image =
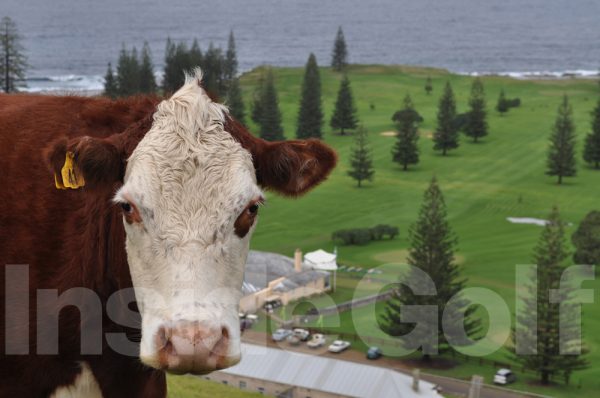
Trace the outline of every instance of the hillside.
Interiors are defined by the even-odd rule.
[[[415,220],[423,192],[432,176],[436,175],[446,198],[450,222],[459,238],[459,257],[470,286],[484,287],[497,292],[514,312],[515,290],[514,281],[515,265],[531,263],[533,249],[541,231],[539,226],[508,223],[507,217],[545,217],[553,205],[559,206],[564,219],[573,224],[566,231],[570,235],[587,212],[600,207],[600,171],[589,169],[580,158],[583,137],[590,129],[590,113],[597,102],[599,94],[598,82],[591,80],[545,80],[529,81],[498,77],[484,77],[491,134],[476,145],[463,136],[460,147],[445,158],[433,152],[430,134],[434,128],[438,99],[446,80],[452,83],[460,112],[466,111],[472,78],[433,69],[393,66],[353,66],[348,72],[361,121],[370,133],[376,172],[374,182],[359,190],[346,174],[352,137],[333,135],[327,126],[324,140],[338,151],[340,162],[329,180],[305,197],[294,201],[270,194],[252,242],[252,249],[272,251],[290,255],[297,246],[305,251],[321,248],[332,251],[334,246],[330,239],[331,232],[340,228],[366,227],[381,223],[398,225],[401,237],[360,247],[338,247],[340,263],[372,267],[388,262],[402,262],[406,254],[408,226]],[[556,185],[555,178],[544,175],[548,140],[562,94],[568,94],[573,106],[578,139],[578,175],[561,186]],[[407,173],[391,161],[390,150],[396,139],[380,133],[395,130],[390,116],[401,107],[403,96],[411,94],[417,110],[424,118],[420,137],[421,163]],[[294,138],[302,72],[301,68],[275,69],[286,137]],[[592,364],[600,363],[600,321],[594,316],[600,309],[597,299],[596,304],[584,305],[584,334],[591,353],[588,358]],[[341,76],[324,67],[321,71],[324,109],[328,126]],[[600,381],[595,375],[599,370],[593,367],[574,374],[572,384],[581,384],[585,390],[600,389]],[[509,98],[519,97],[523,104],[502,117],[494,110],[501,87]],[[262,71],[255,70],[244,75],[241,80],[249,114],[249,101]],[[427,76],[433,77],[433,95],[427,96],[423,88]],[[473,366],[453,369],[448,375],[467,376]],[[548,393],[570,395],[573,390],[561,388]],[[490,357],[506,361],[506,352],[500,351]],[[599,281],[583,284],[598,291]],[[530,388],[520,383],[519,388]]]

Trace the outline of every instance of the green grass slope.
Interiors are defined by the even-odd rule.
[[[459,238],[459,255],[470,286],[489,288],[503,296],[513,313],[515,297],[514,269],[516,264],[529,264],[532,260],[532,252],[541,231],[539,226],[510,224],[506,217],[546,217],[552,205],[558,205],[565,220],[575,224],[566,230],[570,234],[588,211],[600,208],[600,171],[590,169],[580,159],[577,178],[567,178],[565,184],[557,186],[555,178],[544,175],[548,140],[562,94],[568,94],[573,106],[578,139],[579,160],[584,136],[590,129],[590,113],[599,98],[598,82],[590,80],[560,80],[530,81],[496,77],[483,77],[486,92],[490,135],[476,145],[462,135],[460,148],[443,157],[433,151],[430,133],[434,129],[438,100],[445,82],[451,81],[460,113],[466,111],[472,78],[434,69],[393,66],[352,66],[348,72],[361,121],[370,133],[376,171],[374,182],[361,189],[346,175],[352,136],[335,136],[327,126],[324,140],[336,149],[339,155],[339,165],[328,180],[303,198],[292,200],[270,194],[252,242],[252,249],[275,251],[291,256],[296,246],[305,251],[321,248],[332,251],[331,232],[340,228],[363,227],[384,223],[400,226],[401,234],[396,240],[377,242],[361,247],[339,247],[339,261],[345,264],[372,267],[386,262],[403,261],[407,245],[407,228],[416,218],[423,192],[432,176],[436,175],[446,198],[451,224]],[[421,163],[408,172],[404,172],[391,159],[390,151],[396,139],[379,133],[395,130],[390,116],[401,107],[403,97],[408,93],[412,96],[416,109],[424,118],[420,137]],[[592,368],[574,374],[573,383],[582,385],[586,391],[600,390],[600,379],[596,378],[600,365],[600,305],[596,299],[596,304],[584,305],[584,330]],[[302,68],[284,68],[274,70],[287,138],[294,138],[302,74]],[[328,126],[341,76],[323,67],[321,73],[324,109]],[[502,117],[494,110],[499,93],[504,87],[508,98],[521,97],[522,105]],[[250,100],[261,71],[255,70],[242,76],[241,82],[248,109]],[[433,95],[427,96],[423,88],[427,76],[433,77]],[[500,351],[491,357],[504,360],[507,353]],[[583,286],[600,290],[596,280]],[[247,120],[252,130],[256,127]]]

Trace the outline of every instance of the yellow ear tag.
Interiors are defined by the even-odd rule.
[[[62,190],[67,189],[63,184],[62,182],[55,173],[54,176],[55,183],[55,187]]]
[[[66,154],[65,162],[61,170],[62,183],[65,188],[77,189],[84,186],[85,182],[83,176],[80,171],[76,166],[74,162],[74,153],[69,151]],[[58,187],[58,181],[57,184]]]

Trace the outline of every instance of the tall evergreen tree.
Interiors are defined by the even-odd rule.
[[[24,53],[24,48],[21,43],[22,38],[18,31],[16,24],[10,17],[3,17],[0,21],[0,87],[5,93],[16,92],[18,85],[24,85],[25,73],[28,66],[27,59]]]
[[[163,80],[163,89],[165,93],[172,93],[178,90],[185,82],[185,73],[190,71],[193,67],[190,63],[190,55],[185,42],[175,43],[168,37],[165,52],[165,62]]]
[[[454,330],[463,329],[453,324],[443,329],[441,320],[444,313],[444,319],[460,321],[464,319],[464,331],[469,338],[476,339],[481,328],[481,320],[474,317],[475,307],[467,300],[461,297],[461,291],[465,288],[466,280],[460,276],[460,267],[455,263],[454,253],[457,240],[448,223],[445,202],[441,191],[434,177],[425,193],[423,201],[416,223],[411,226],[409,233],[411,246],[409,250],[408,264],[426,273],[433,281],[437,291],[437,295],[426,295],[421,291],[415,291],[404,284],[400,284],[388,302],[381,320],[382,329],[391,336],[398,336],[406,349],[418,349],[426,360],[430,359],[430,355],[450,349],[449,338],[455,346],[469,343],[455,334]],[[402,306],[431,305],[437,307],[437,315],[434,319],[424,316],[419,326],[401,321]],[[420,285],[422,280],[412,268],[403,278],[408,278],[415,284]],[[452,297],[452,305],[447,305]]]
[[[509,106],[508,102],[506,98],[504,89],[501,89],[497,103],[496,108],[496,109],[500,114],[502,117],[509,110]]]
[[[254,90],[253,95],[251,109],[251,116],[250,114],[252,120],[255,124],[260,125],[260,123],[262,112],[261,106],[262,94],[264,90],[264,84],[265,80],[266,72],[267,71],[263,70],[260,75]]]
[[[211,41],[203,59],[203,80],[205,89],[210,92],[218,95],[222,95],[226,93],[225,81],[223,77],[224,65],[224,58],[222,54],[222,50],[219,48],[214,46]]]
[[[466,135],[472,138],[475,143],[481,138],[488,135],[488,127],[486,119],[486,108],[484,87],[482,81],[477,77],[473,82],[471,90],[471,96],[469,100],[470,111],[467,115],[465,128],[464,129]]]
[[[118,97],[119,92],[117,82],[113,72],[112,66],[109,61],[107,69],[107,72],[105,76],[104,91],[104,95],[110,98],[114,98]]]
[[[592,211],[587,214],[571,237],[572,242],[576,249],[573,255],[573,261],[577,264],[600,265],[600,211]]]
[[[371,150],[370,150],[368,142],[368,135],[367,130],[361,126],[356,130],[355,137],[355,146],[351,149],[350,162],[350,170],[348,171],[348,175],[357,181],[358,187],[361,187],[362,181],[372,181],[374,173],[372,162]]]
[[[117,83],[119,96],[130,96],[140,92],[140,67],[137,54],[137,51],[135,47],[130,51],[127,50],[123,44],[118,61],[117,68]]]
[[[576,176],[575,143],[575,127],[572,118],[572,108],[568,101],[568,97],[565,95],[561,104],[558,110],[553,133],[550,139],[550,149],[548,153],[547,166],[546,174],[552,176],[558,176],[558,184],[562,183],[563,177]]]
[[[189,51],[189,69],[193,69],[197,67],[201,67],[203,64],[203,55],[201,50],[197,39],[194,39],[191,47]]]
[[[284,140],[283,129],[281,122],[281,113],[279,109],[278,99],[274,81],[274,76],[273,72],[270,68],[266,74],[264,85],[261,96],[260,107],[260,117],[259,121],[261,138],[270,141]]]
[[[357,124],[356,110],[350,86],[350,82],[346,74],[340,84],[334,111],[331,119],[330,124],[333,129],[339,129],[341,134],[344,135],[344,129],[352,129],[356,128]]]
[[[321,87],[319,71],[315,55],[311,53],[306,64],[304,78],[302,88],[302,92],[298,116],[296,136],[300,139],[313,138],[322,138],[322,132],[323,114],[321,104]]]
[[[238,67],[238,62],[236,52],[236,48],[234,35],[232,29],[229,35],[227,51],[226,52],[223,70],[224,79],[228,82],[232,81],[237,75]]]
[[[393,119],[397,121],[398,131],[397,142],[392,150],[393,160],[401,165],[404,171],[408,170],[408,165],[419,163],[418,132],[418,125],[420,122],[420,116],[415,110],[410,95],[406,95],[404,102],[404,106],[401,111],[396,113],[397,117]]]
[[[339,27],[336,36],[332,53],[332,60],[331,65],[334,70],[340,72],[346,68],[347,64],[347,59],[348,55],[344,36],[341,25]]]
[[[230,114],[237,120],[244,125],[245,109],[243,101],[242,94],[238,78],[234,78],[229,85],[227,96],[227,104],[229,108]]]
[[[454,149],[459,146],[458,128],[455,122],[456,114],[456,105],[453,91],[449,82],[447,82],[444,89],[444,92],[439,102],[437,117],[437,126],[433,136],[434,146],[434,150],[442,150],[442,155],[446,156],[448,150]]]
[[[140,83],[139,88],[139,92],[144,93],[155,93],[157,89],[156,79],[154,73],[154,68],[150,49],[148,43],[144,42],[141,54],[141,61],[139,73],[139,79]]]
[[[432,81],[431,77],[428,76],[426,80],[425,87],[425,91],[427,95],[430,95],[433,89]]]
[[[569,304],[574,297],[575,289],[571,286],[561,285],[561,277],[565,268],[565,260],[569,257],[564,234],[564,224],[561,219],[556,206],[552,211],[535,250],[534,257],[537,268],[537,282],[527,286],[528,293],[525,297],[521,297],[525,310],[517,316],[516,326],[513,330],[513,341],[517,341],[518,347],[513,348],[514,358],[526,368],[537,371],[543,384],[549,384],[553,376],[562,375],[567,383],[572,372],[587,366],[585,359],[571,350],[580,345],[579,326],[576,321],[578,312],[577,304]],[[560,293],[559,302],[550,299],[552,289]],[[570,354],[561,353],[561,348],[567,350]]]
[[[592,113],[592,131],[586,136],[583,157],[585,161],[592,165],[597,169],[600,169],[600,99],[597,105]]]

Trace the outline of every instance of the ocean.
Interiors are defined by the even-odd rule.
[[[190,41],[196,37],[204,50],[211,42],[225,48],[230,29],[235,34],[239,64],[242,72],[262,64],[281,66],[302,66],[310,52],[314,52],[320,65],[329,65],[334,37],[338,26],[343,26],[351,63],[416,65],[438,67],[465,74],[501,74],[519,77],[534,75],[564,76],[569,75],[595,76],[600,66],[600,0],[252,0],[1,0],[0,16],[8,15],[16,21],[31,65],[27,83],[29,91],[58,90],[101,90],[108,61],[115,63],[122,45],[141,47],[146,40],[152,49],[157,75],[162,68],[166,39]]]

